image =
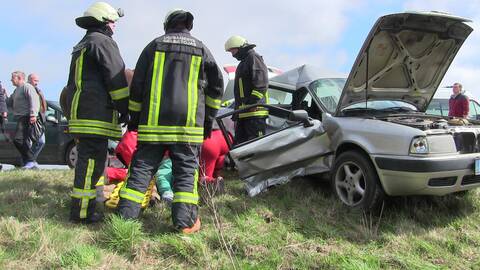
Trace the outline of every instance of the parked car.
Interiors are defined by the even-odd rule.
[[[67,121],[63,114],[58,102],[52,101],[47,101],[48,107],[46,113],[46,143],[36,162],[40,164],[50,164],[67,165],[73,169],[77,155],[76,147],[72,136],[67,133],[68,127]],[[0,134],[0,163],[12,164],[17,166],[21,166],[21,159],[20,155],[12,142],[14,137],[16,126],[16,122],[11,113],[8,114],[8,122],[5,126],[5,134]]]
[[[286,182],[294,177],[322,173],[330,175],[332,190],[345,205],[365,209],[376,208],[385,195],[441,195],[480,187],[480,126],[450,126],[446,120],[439,116],[425,114],[427,107],[444,75],[459,49],[472,30],[466,19],[437,12],[407,12],[380,17],[366,39],[347,79],[325,77],[307,64],[270,79],[269,94],[278,104],[267,105],[271,115],[283,121],[278,129],[256,139],[231,147],[230,155],[238,167],[240,177],[245,180],[248,193],[253,196],[269,186]],[[219,116],[217,121],[236,113],[248,110],[249,107]]]
[[[438,89],[434,97],[430,103],[426,111],[428,114],[439,115],[444,117],[448,117],[449,109],[449,100],[452,93],[452,87],[443,87],[445,88]],[[478,101],[474,95],[468,91],[464,91],[464,94],[469,97],[469,109],[468,120],[480,120],[480,105]]]

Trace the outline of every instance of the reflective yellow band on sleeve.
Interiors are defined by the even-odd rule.
[[[131,189],[125,187],[127,186],[123,186],[120,191],[119,196],[122,198],[135,202],[140,204],[143,202],[144,198],[144,194],[138,191]]]
[[[127,87],[122,88],[117,90],[114,90],[109,92],[112,99],[113,100],[119,100],[125,98],[129,96],[129,88]]]
[[[84,199],[82,198],[91,199],[95,199],[96,197],[96,189],[85,189],[73,188],[73,193],[72,191],[71,197],[79,199]]]
[[[257,117],[264,117],[268,116],[268,111],[262,110],[261,111],[257,111],[251,112],[241,113],[239,114],[239,118]]]
[[[263,97],[263,94],[260,92],[256,90],[254,90],[250,93],[253,95],[259,98],[260,99],[264,98]]]
[[[137,102],[132,100],[129,100],[129,103],[128,108],[130,111],[139,112],[140,112],[142,108],[142,104],[141,102]]]
[[[205,101],[207,106],[212,108],[215,109],[220,109],[221,105],[221,100],[219,99],[215,99],[208,96],[206,96],[206,100]]]

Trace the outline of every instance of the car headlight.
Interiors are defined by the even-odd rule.
[[[429,152],[429,148],[427,138],[422,136],[423,137],[417,137],[412,140],[410,148],[410,153],[413,154],[428,154]]]

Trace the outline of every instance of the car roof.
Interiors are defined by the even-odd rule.
[[[278,86],[286,88],[292,90],[297,90],[304,86],[308,85],[313,81],[324,78],[343,78],[340,76],[329,76],[323,72],[321,72],[319,68],[313,65],[305,64],[291,70],[285,72],[270,79],[269,84]]]

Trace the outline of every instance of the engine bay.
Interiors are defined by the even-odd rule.
[[[464,119],[452,119],[448,120],[438,117],[427,116],[392,116],[381,119],[386,121],[419,129],[428,132],[426,133],[432,135],[439,134],[443,134],[447,133],[452,134],[458,152],[463,153],[473,153],[480,152],[480,129],[477,123],[471,123]]]

